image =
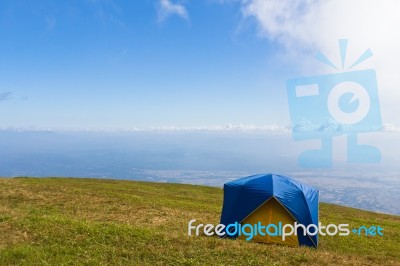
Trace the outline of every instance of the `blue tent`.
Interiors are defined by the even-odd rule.
[[[221,217],[221,224],[227,225],[236,223],[243,223],[247,221],[252,221],[257,223],[260,219],[264,222],[278,221],[289,223],[296,222],[305,226],[313,224],[318,226],[318,203],[319,191],[312,187],[303,184],[290,178],[281,175],[269,174],[261,174],[242,178],[224,184],[224,196],[223,207]],[[318,244],[318,234],[304,236],[301,227],[293,240],[293,245],[302,245],[316,247]],[[282,240],[277,238],[273,242],[273,238],[259,238],[255,241],[264,242],[272,242],[284,244],[290,244],[290,242],[282,243]]]

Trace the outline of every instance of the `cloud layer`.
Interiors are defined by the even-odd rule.
[[[181,4],[175,3],[173,3],[169,0],[160,0],[159,4],[158,17],[158,21],[161,22],[165,21],[168,18],[175,15],[180,17],[185,20],[189,20],[189,16],[187,11],[185,7]]]
[[[348,49],[345,70],[369,47],[372,51],[374,56],[354,69],[359,70],[374,68],[377,73],[383,119],[388,123],[400,124],[400,117],[396,114],[400,113],[400,81],[398,77],[398,69],[400,69],[400,37],[398,33],[400,1],[394,0],[379,1],[369,0],[326,0],[322,1],[314,0],[295,0],[291,1],[269,0],[242,0],[242,12],[245,17],[254,19],[258,26],[258,31],[260,35],[281,44],[291,56],[293,66],[300,65],[306,75],[312,75],[333,72],[311,57],[319,50],[325,54],[335,65],[341,65],[338,43],[338,39],[349,39]]]

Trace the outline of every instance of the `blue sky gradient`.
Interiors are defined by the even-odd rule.
[[[371,49],[373,56],[353,70],[375,69],[377,73],[383,123],[399,131],[400,94],[397,70],[400,66],[400,39],[397,33],[400,19],[396,11],[400,6],[397,0],[389,0],[383,5],[377,1],[315,0],[295,0],[291,2],[272,0],[210,0],[202,1],[176,0],[75,0],[67,1],[45,0],[39,1],[19,0],[3,0],[0,4],[0,128],[101,129],[122,129],[172,126],[191,127],[233,124],[288,126],[290,122],[285,84],[288,78],[336,72],[314,59],[319,50],[337,65],[340,61],[337,39],[349,39],[348,62],[354,62],[366,49]]]
[[[0,93],[11,92],[7,100],[0,103],[1,127],[29,127],[60,129],[125,129],[135,127],[143,128],[158,126],[202,126],[228,124],[289,124],[284,81],[293,71],[278,63],[276,55],[284,49],[275,42],[258,36],[256,23],[242,15],[240,3],[234,2],[221,4],[215,1],[191,1],[186,3],[185,7],[190,17],[185,18],[173,13],[160,19],[161,1],[58,1],[50,0],[37,2],[23,1],[2,1],[0,5]]]

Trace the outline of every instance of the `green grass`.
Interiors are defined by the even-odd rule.
[[[352,226],[369,225],[379,225],[384,228],[384,237],[352,236],[344,237],[320,237],[318,249],[302,247],[297,248],[202,236],[190,238],[187,234],[187,222],[192,219],[197,219],[197,223],[219,223],[223,193],[221,189],[199,186],[108,180],[53,178],[16,178],[8,179],[0,178],[0,265],[189,265],[337,265],[341,264],[360,265],[400,265],[400,217],[376,213],[322,203],[320,205],[320,219],[323,224],[336,223],[348,223]]]

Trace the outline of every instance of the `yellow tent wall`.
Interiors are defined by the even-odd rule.
[[[282,205],[278,200],[272,197],[264,203],[253,212],[247,217],[243,220],[241,224],[248,224],[252,225],[260,223],[264,226],[266,226],[270,224],[274,224],[278,226],[278,223],[281,222],[282,226],[286,224],[294,225],[295,220],[292,216]],[[271,236],[267,234],[264,236],[258,234],[253,237],[252,241],[268,243],[275,243],[293,246],[299,246],[298,238],[296,235],[286,236],[284,241],[282,241],[282,236]],[[246,239],[246,236],[242,235],[238,238]]]

